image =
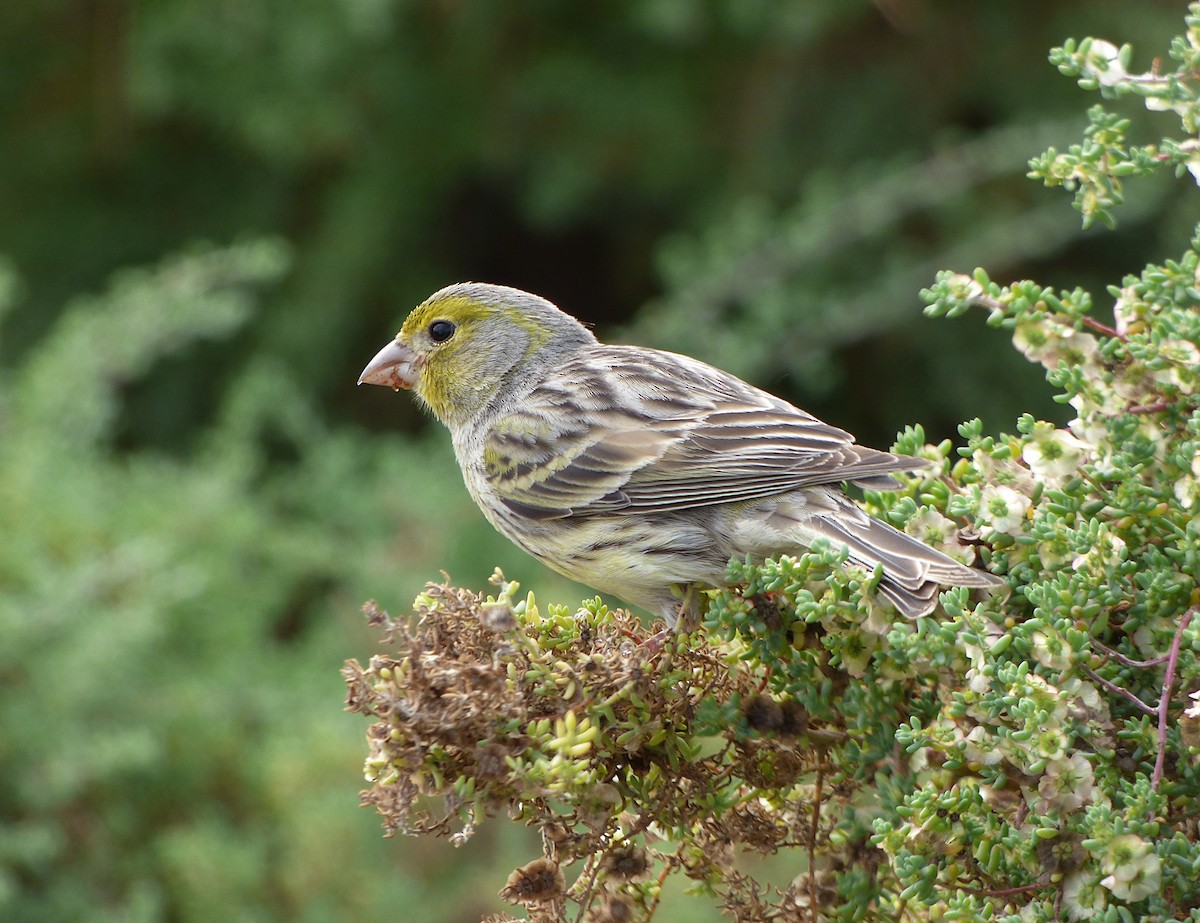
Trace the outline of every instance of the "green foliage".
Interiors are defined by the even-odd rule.
[[[1191,199],[1139,178],[1115,235],[1085,234],[1019,175],[1027,152],[1059,142],[1077,90],[1034,59],[1066,33],[1107,31],[1163,48],[1178,16],[1169,6],[1068,0],[1045,5],[712,0],[626,0],[601,6],[378,0],[110,3],[0,3],[0,337],[0,920],[363,920],[418,906],[423,921],[466,920],[497,906],[496,888],[533,833],[491,822],[459,852],[427,842],[380,842],[370,813],[354,811],[359,728],[342,716],[335,665],[369,644],[351,601],[410,596],[442,567],[460,575],[520,567],[545,600],[568,593],[479,523],[443,439],[419,437],[419,415],[402,400],[354,391],[353,376],[410,304],[445,283],[470,276],[541,291],[588,320],[734,368],[880,445],[899,419],[922,418],[936,442],[974,414],[989,433],[1020,410],[1059,420],[1037,373],[983,325],[920,323],[914,292],[941,266],[989,264],[999,273],[1048,277],[1065,257],[1074,281],[1093,287],[1114,262],[1136,267],[1193,220]],[[871,594],[871,575],[854,574],[832,632],[809,737],[820,733],[844,680],[879,657],[917,659],[848,614]],[[712,742],[733,725],[778,770],[807,718],[797,705],[760,690],[694,708]],[[949,482],[924,480],[872,507],[934,541],[952,541]],[[806,888],[871,912],[879,851],[858,841],[863,861],[838,871],[818,865]],[[786,583],[839,586],[837,557],[826,550],[806,562],[777,562]],[[758,616],[734,593],[713,602],[712,634],[741,638]],[[655,919],[713,919],[712,900],[681,895],[666,879]],[[584,744],[557,713],[531,731],[546,762]],[[613,845],[603,873],[648,888],[639,847]],[[876,758],[887,735],[859,718],[828,740]],[[1162,667],[1115,672],[1095,667],[1152,701]],[[1180,869],[1190,843],[1130,830]],[[808,638],[829,615],[829,599],[797,595]],[[905,708],[935,714],[933,693],[910,706],[889,694],[877,703],[881,725]],[[808,856],[779,855],[765,877],[786,887]],[[511,897],[556,879],[543,865],[505,889]],[[684,732],[656,726],[646,740],[684,752]],[[534,636],[549,651],[553,634],[577,638],[558,614]],[[873,784],[888,807],[909,792],[881,774]],[[854,837],[874,836],[872,807],[855,805]],[[1062,496],[1062,515],[1093,517],[1095,501]],[[566,694],[551,664],[538,675],[538,695]],[[1140,863],[1138,842],[1117,839],[1103,853]],[[904,450],[954,457],[913,430]],[[842,774],[854,771],[854,750],[824,749]],[[1124,732],[1157,747],[1155,718]],[[684,692],[666,688],[675,715],[692,720]],[[1158,115],[1125,112],[1133,139]],[[1175,584],[1159,580],[1146,592],[1170,601]],[[646,789],[681,805],[661,776]],[[681,856],[698,870],[727,854]],[[947,596],[953,618],[970,602]],[[819,799],[800,784],[800,808]],[[729,785],[718,805],[745,794]]]
[[[192,458],[118,451],[114,445],[124,388],[171,372],[169,357],[199,338],[228,337],[256,311],[262,288],[276,283],[287,264],[287,250],[274,240],[253,240],[225,248],[194,248],[153,268],[119,274],[104,293],[75,300],[43,343],[0,382],[0,704],[0,918],[11,921],[276,919],[323,920],[413,900],[418,886],[410,877],[387,884],[389,860],[350,811],[355,796],[344,772],[355,734],[342,722],[330,650],[354,632],[334,615],[352,586],[389,585],[410,567],[432,567],[413,544],[396,539],[394,521],[446,514],[459,487],[457,473],[412,496],[389,489],[395,472],[428,463],[423,446],[329,432],[295,396],[290,370],[267,360],[243,376]],[[337,865],[346,855],[377,871],[368,898],[357,875]],[[287,447],[297,460],[286,471],[270,466],[267,446]],[[18,295],[15,273],[2,267],[0,292]],[[344,548],[359,541],[370,553],[347,555]]]
[[[989,254],[1006,263],[1044,254],[1077,236],[1052,206],[1017,204],[993,211],[991,222],[979,222],[961,205],[990,184],[1013,178],[1019,156],[1063,131],[1059,122],[1029,126],[1006,126],[975,139],[955,144],[916,163],[887,159],[834,184],[823,171],[808,179],[792,204],[782,209],[759,199],[741,203],[699,236],[670,239],[659,260],[668,293],[639,316],[633,335],[662,347],[700,356],[750,378],[785,371],[801,376],[804,389],[822,394],[837,388],[840,378],[832,360],[835,351],[866,336],[909,326],[914,318],[912,295],[936,265]],[[932,242],[899,251],[905,224],[930,217]],[[796,305],[804,305],[804,323],[796,323]],[[874,269],[867,275],[855,268],[868,264]]]
[[[1148,176],[1163,167],[1173,167],[1177,176],[1189,173],[1200,183],[1200,148],[1195,137],[1200,126],[1200,108],[1197,104],[1196,72],[1200,66],[1200,4],[1192,3],[1185,21],[1187,32],[1172,41],[1169,53],[1176,69],[1164,70],[1157,58],[1150,72],[1130,73],[1133,49],[1128,43],[1119,48],[1107,41],[1091,38],[1078,42],[1071,40],[1051,52],[1050,61],[1065,75],[1077,78],[1081,88],[1098,91],[1108,100],[1132,95],[1142,98],[1147,111],[1173,112],[1179,117],[1183,137],[1165,137],[1156,144],[1130,145],[1127,140],[1133,121],[1098,105],[1090,108],[1083,142],[1061,153],[1053,148],[1030,162],[1031,177],[1042,179],[1048,187],[1061,186],[1075,193],[1074,205],[1082,214],[1085,228],[1097,220],[1112,228],[1116,224],[1112,209],[1124,202],[1123,182],[1126,177]]]
[[[542,832],[543,855],[514,872],[501,895],[539,921],[649,919],[659,912],[663,881],[681,875],[739,920],[1200,920],[1200,586],[1200,229],[1184,255],[1110,287],[1112,319],[1098,317],[1092,294],[945,272],[923,293],[933,316],[957,316],[977,307],[1047,379],[1074,416],[1064,427],[1024,414],[1012,432],[988,436],[978,419],[961,426],[962,446],[928,444],[919,426],[901,433],[896,448],[936,462],[896,493],[866,493],[866,508],[949,554],[1006,575],[1012,592],[973,599],[962,588],[945,591],[937,617],[906,621],[874,596],[879,575],[850,565],[837,549],[819,545],[797,559],[730,562],[728,588],[710,591],[702,633],[656,636],[596,601],[545,611],[497,572],[495,597],[430,585],[410,622],[370,610],[395,648],[346,669],[353,708],[372,717],[365,800],[379,808],[388,830],[470,837],[487,816],[504,812]],[[1111,74],[1130,57],[1091,40],[1056,51],[1055,62],[1088,85],[1127,86]],[[744,855],[794,852],[793,879],[774,888],[745,871]],[[1197,125],[1190,63],[1162,91]],[[1106,143],[1099,122],[1122,132],[1119,121],[1094,115],[1082,153]],[[1094,186],[1113,161],[1113,150],[1077,168]],[[1085,202],[1085,218],[1106,215],[1103,194]],[[1172,46],[1184,58],[1195,37]],[[1200,4],[1187,23],[1200,29]]]
[[[1024,416],[1013,435],[985,436],[977,420],[963,426],[958,460],[911,429],[897,445],[939,461],[938,469],[897,494],[868,494],[868,508],[953,555],[982,558],[1009,578],[1014,593],[973,602],[962,589],[943,593],[941,618],[906,621],[873,597],[878,575],[848,566],[836,550],[820,546],[799,558],[730,564],[729,588],[712,592],[702,635],[654,640],[627,616],[593,603],[546,613],[500,576],[496,598],[433,586],[419,600],[413,624],[375,615],[400,648],[347,670],[353,707],[374,717],[367,801],[380,809],[389,830],[469,837],[484,817],[502,811],[542,830],[546,859],[578,875],[537,897],[510,882],[508,898],[531,907],[534,919],[565,919],[569,902],[600,914],[625,901],[646,919],[658,908],[662,875],[683,874],[744,919],[806,918],[813,904],[829,919],[1061,919],[1120,912],[1200,920],[1200,848],[1192,808],[1200,797],[1200,704],[1173,720],[1200,682],[1200,528],[1194,510],[1200,502],[1200,336],[1194,304],[1177,298],[1171,279],[1194,278],[1200,255],[1195,248],[1176,267],[1152,268],[1118,292],[1115,329],[1093,321],[1085,293],[1054,294],[1027,283],[1003,288],[976,278],[945,276],[928,294],[936,313],[982,303],[1032,361],[1040,362],[1078,415],[1066,430]],[[773,853],[784,848],[807,854],[808,869],[774,895],[737,869],[735,851]],[[611,873],[613,855],[633,850],[662,873],[633,881]],[[426,795],[445,801],[436,819],[422,813]]]
[[[624,323],[645,300],[657,305],[633,319],[630,332],[641,341],[711,359],[764,383],[795,375],[792,394],[804,406],[839,399],[842,425],[877,444],[918,408],[942,436],[967,415],[998,422],[1032,405],[1040,382],[1028,374],[1003,391],[970,385],[966,361],[1004,363],[1007,356],[970,332],[920,328],[915,293],[937,267],[981,263],[1031,267],[1065,252],[1094,271],[1108,265],[1105,251],[1081,249],[1078,225],[1030,194],[1018,167],[1029,151],[1052,144],[1073,108],[1068,85],[1032,58],[1073,29],[1123,29],[1156,41],[1176,25],[1171,9],[1067,0],[1051,5],[889,4],[855,0],[626,0],[583,11],[575,4],[442,3],[435,0],[247,0],[227,7],[196,0],[164,0],[137,8],[57,0],[0,8],[0,131],[15,141],[0,150],[0,249],[20,265],[28,291],[7,328],[6,362],[33,345],[77,292],[98,290],[118,267],[151,263],[197,239],[228,240],[248,231],[286,238],[294,254],[292,273],[239,333],[239,348],[218,363],[182,358],[172,386],[134,391],[129,439],[156,446],[194,437],[251,354],[263,353],[307,371],[293,385],[329,418],[379,419],[343,393],[345,373],[415,301],[450,281],[469,278],[515,284],[547,296],[600,327]],[[1152,212],[1164,227],[1185,203],[1148,193],[1130,208],[1122,252],[1148,259],[1155,241],[1135,221]],[[909,385],[896,354],[922,358],[934,382]],[[1011,361],[995,370],[1012,378],[1024,370]]]

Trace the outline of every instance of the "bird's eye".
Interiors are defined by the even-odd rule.
[[[428,328],[431,339],[436,343],[441,343],[446,341],[454,334],[456,327],[452,322],[445,320],[435,320]]]

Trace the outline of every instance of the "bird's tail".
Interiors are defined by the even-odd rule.
[[[999,588],[1005,581],[985,571],[965,565],[879,520],[855,509],[861,515],[820,517],[810,524],[835,547],[845,544],[851,561],[872,570],[881,563],[884,571],[877,590],[906,617],[915,618],[928,614],[936,605],[941,587]]]

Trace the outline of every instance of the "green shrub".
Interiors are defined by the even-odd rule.
[[[986,435],[978,420],[961,427],[962,446],[928,445],[919,426],[904,431],[895,448],[938,463],[898,492],[865,496],[871,512],[965,559],[979,558],[1008,579],[1012,593],[977,599],[950,589],[936,617],[907,622],[875,600],[877,575],[855,569],[832,547],[760,564],[731,562],[728,588],[710,593],[703,632],[654,641],[634,619],[595,600],[577,608],[540,605],[497,572],[491,597],[433,584],[417,601],[415,620],[369,611],[394,647],[346,670],[353,708],[372,717],[365,800],[378,808],[389,832],[447,835],[463,843],[489,815],[502,812],[541,831],[544,854],[515,872],[500,894],[537,920],[649,918],[657,910],[666,878],[684,875],[739,920],[1200,919],[1200,586],[1200,235],[1182,256],[1111,288],[1112,319],[1097,320],[1091,295],[1023,282],[1000,287],[984,274],[943,273],[925,294],[931,315],[957,315],[980,306],[1029,361],[1039,365],[1075,418],[1063,429],[1024,415],[1012,434]],[[1051,56],[1061,70],[1108,97],[1135,95],[1182,118],[1185,137],[1145,146],[1129,145],[1129,121],[1096,107],[1083,144],[1033,160],[1033,175],[1072,189],[1085,221],[1112,222],[1125,178],[1167,166],[1200,177],[1200,10],[1195,4],[1171,52],[1177,69],[1128,74],[1130,51],[1096,40],[1065,44]],[[773,889],[744,870],[742,853],[796,852],[800,874]]]
[[[288,266],[288,251],[275,240],[258,240],[221,248],[195,248],[147,269],[123,272],[100,294],[74,300],[44,339],[0,379],[0,867],[0,919],[22,923],[73,921],[327,920],[378,915],[383,908],[415,900],[424,886],[415,876],[394,874],[394,851],[385,854],[353,811],[355,785],[347,776],[357,734],[342,719],[335,667],[362,627],[336,615],[365,586],[390,587],[434,566],[421,545],[396,536],[396,521],[429,520],[424,541],[442,549],[461,509],[458,472],[426,475],[421,492],[393,490],[395,472],[432,467],[422,440],[376,439],[323,427],[292,385],[293,370],[261,359],[230,385],[230,396],[194,445],[131,452],[118,444],[128,387],[172,374],[171,356],[205,339],[231,338]],[[19,296],[14,270],[0,266],[0,295]],[[271,454],[287,451],[291,464],[272,465]]]

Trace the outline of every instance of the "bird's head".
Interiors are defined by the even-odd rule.
[[[596,340],[587,328],[543,298],[509,287],[476,283],[457,283],[434,293],[411,312],[394,340],[377,353],[359,376],[359,382],[411,390],[444,423],[452,427],[466,423],[491,404],[496,397]]]

